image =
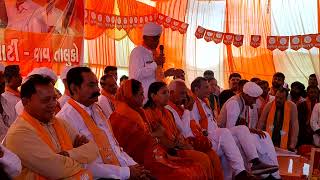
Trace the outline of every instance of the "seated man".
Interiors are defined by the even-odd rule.
[[[193,147],[189,143],[182,135],[175,124],[173,117],[169,110],[165,108],[169,100],[169,92],[167,87],[164,82],[155,82],[150,85],[148,93],[148,100],[144,107],[146,116],[148,122],[151,126],[152,135],[160,140],[160,144],[167,148],[170,155],[186,158],[192,161],[197,162],[201,164],[204,170],[206,170],[208,179],[213,179],[213,168],[211,162],[209,158],[206,154],[199,151],[193,150]]]
[[[21,172],[22,167],[21,166],[21,162],[18,156],[13,153],[1,144],[0,147],[0,167],[2,167],[4,171],[9,177],[13,178],[19,175]],[[1,176],[0,174],[0,178],[4,178]]]
[[[277,166],[271,165],[266,164],[260,161],[255,143],[253,138],[250,133],[248,128],[242,125],[230,128],[231,129],[219,128],[212,111],[208,103],[207,99],[210,91],[208,82],[202,77],[197,77],[191,84],[191,88],[193,93],[195,97],[195,101],[192,112],[193,116],[202,129],[203,133],[207,134],[213,145],[213,148],[221,155],[225,154],[227,157],[228,163],[225,165],[222,159],[222,164],[226,173],[229,170],[226,165],[230,165],[236,175],[239,167],[244,168],[244,162],[251,163],[253,164],[251,168],[252,173],[258,175],[263,174],[267,174],[272,173],[278,170]],[[244,152],[245,161],[240,157],[242,156],[238,154],[240,149]],[[240,147],[238,150],[237,144]],[[221,150],[224,151],[222,154]],[[229,160],[233,159],[233,161]]]
[[[306,145],[312,145],[313,143],[313,135],[314,133],[311,127],[310,121],[312,112],[315,106],[319,101],[319,94],[320,92],[317,86],[309,86],[307,89],[307,95],[306,100],[302,102],[297,105],[298,112],[299,130],[298,142],[297,146]]]
[[[301,82],[297,81],[296,81],[291,84],[290,97],[289,95],[290,100],[296,104],[296,106],[301,103],[305,101],[305,98],[301,97],[305,94],[305,87]]]
[[[214,78],[206,78],[209,84],[210,88],[210,94],[208,98],[210,104],[210,108],[213,110],[214,114],[214,115],[217,119],[219,112],[220,114],[220,104],[218,95],[220,94],[219,89],[219,87],[217,85],[217,80]]]
[[[284,149],[287,149],[291,151],[295,151],[296,146],[298,138],[299,129],[298,116],[297,108],[295,104],[291,101],[287,100],[288,93],[286,89],[282,88],[276,92],[275,100],[267,104],[264,109],[258,122],[257,129],[264,130],[268,132],[271,136],[274,146]]]
[[[213,164],[214,170],[214,179],[223,179],[223,171],[222,171],[219,157],[216,153],[212,148],[212,145],[210,141],[207,137],[203,135],[200,128],[192,117],[190,111],[192,110],[194,102],[193,97],[188,96],[187,93],[188,90],[186,86],[184,81],[178,79],[171,82],[168,87],[169,89],[170,101],[169,99],[168,105],[165,106],[171,113],[174,119],[175,124],[178,130],[182,135],[186,139],[187,139],[192,146],[195,150],[203,152],[207,154],[211,160]]]
[[[90,173],[82,168],[84,164],[90,163],[94,161],[98,154],[98,149],[96,145],[93,141],[89,141],[84,137],[79,135],[65,122],[54,117],[56,104],[57,104],[55,91],[50,79],[39,75],[33,75],[21,86],[21,96],[24,107],[23,112],[9,129],[5,141],[5,146],[20,158],[23,166],[22,173],[16,178],[21,179],[39,179],[37,178],[57,179],[78,178],[89,179]]]
[[[160,144],[158,139],[152,135],[151,126],[147,120],[143,109],[142,108],[144,97],[144,91],[141,83],[134,79],[124,81],[117,92],[116,98],[119,102],[116,110],[109,118],[111,122],[114,134],[117,139],[126,152],[138,162],[142,164],[151,171],[156,178],[160,180],[174,179],[197,180],[207,179],[206,174],[201,165],[188,159],[169,155],[168,150]]]
[[[104,75],[110,75],[114,77],[115,81],[119,80],[118,79],[117,67],[115,66],[106,66],[106,68],[104,70]]]
[[[72,98],[68,100],[68,101],[57,115],[57,117],[63,119],[67,122],[79,133],[85,136],[96,143],[99,148],[100,156],[92,163],[86,167],[93,173],[94,178],[109,178],[118,179],[141,178],[149,176],[149,172],[145,170],[143,166],[138,165],[133,159],[122,150],[114,136],[110,123],[100,108],[96,103],[100,94],[100,90],[98,86],[98,82],[97,78],[90,68],[86,67],[75,67],[70,70],[67,75],[67,81],[70,92]]]
[[[268,81],[262,80],[257,83],[263,91],[263,92],[259,97],[256,102],[256,104],[258,112],[258,121],[266,104],[274,100],[275,98],[275,97],[269,94],[270,89]]]
[[[315,146],[320,147],[320,103],[317,103],[314,107],[312,113],[310,121],[311,126],[314,132],[313,139],[314,137],[314,145],[317,145]]]
[[[255,144],[256,150],[258,153],[259,157],[263,162],[271,164],[278,167],[277,156],[272,141],[269,135],[266,133],[256,129],[257,128],[253,128],[251,116],[252,116],[250,109],[255,109],[257,108],[252,108],[257,99],[263,92],[263,91],[256,83],[252,82],[247,82],[243,87],[243,89],[241,93],[234,96],[227,101],[223,106],[219,115],[218,121],[220,125],[218,126],[228,128],[234,134],[235,127],[239,126],[244,125],[248,127]],[[273,178],[281,179],[279,172],[272,174]],[[255,125],[258,122],[254,122]]]
[[[98,104],[101,108],[107,119],[110,117],[110,116],[114,111],[116,107],[116,104],[115,95],[117,91],[118,87],[115,79],[114,76],[110,75],[105,75],[100,78],[101,91],[101,95],[100,95],[98,100]]]

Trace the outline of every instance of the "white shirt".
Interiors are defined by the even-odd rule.
[[[7,28],[8,28],[20,31],[29,32],[48,32],[48,27],[46,18],[44,16],[46,13],[46,8],[36,3],[31,0],[25,0],[25,2],[18,6],[18,8],[17,9],[15,2],[17,1],[13,1],[13,3],[7,3],[9,1],[6,1],[7,15],[8,13],[8,24]]]
[[[114,137],[111,130],[108,127],[106,123],[106,119],[102,118],[99,113],[97,104],[93,104],[93,105],[89,107],[85,107],[84,105],[77,103],[94,119],[95,123],[100,129],[104,131],[108,138],[112,148],[120,163],[121,167],[119,166],[108,164],[104,164],[102,158],[99,156],[93,163],[89,164],[87,168],[92,172],[95,179],[103,178],[124,179],[129,179],[130,175],[130,170],[128,166],[131,166],[137,164],[129,155],[125,153],[119,145],[117,141]],[[76,130],[81,134],[85,136],[90,140],[94,140],[92,135],[85,124],[80,114],[67,102],[56,116],[59,118],[64,120],[72,126]]]
[[[9,105],[7,100],[0,95],[1,100],[1,104],[3,108],[3,112],[4,113],[0,114],[0,141],[2,141],[6,135],[7,131],[10,126],[15,120],[17,116],[17,115],[14,109],[10,108],[10,105]]]
[[[11,93],[12,92],[4,92],[2,95],[2,96],[4,99],[3,101],[2,99],[3,107],[9,117],[9,121],[8,124],[10,125],[14,122],[17,117],[18,114],[16,113],[15,108],[16,104],[20,101],[20,98]]]
[[[24,107],[21,100],[15,105],[15,110],[17,115],[21,115],[24,110]]]
[[[3,157],[1,159],[0,157],[0,162],[4,167],[4,171],[12,178],[16,177],[17,176],[21,173],[22,165],[21,167],[21,162],[18,156],[13,153],[6,148],[1,144],[0,145],[1,149],[4,153]]]
[[[63,94],[58,100],[59,103],[61,108],[64,106],[71,97],[65,94]]]
[[[207,105],[207,104],[200,99],[198,98],[201,103],[201,104],[208,119],[208,133],[213,132],[216,128],[217,130],[218,126],[215,119],[214,118],[212,110]],[[191,113],[193,117],[198,123],[199,124],[201,118],[197,107],[196,103],[194,103],[193,108],[191,112]]]
[[[129,78],[131,79],[135,79],[141,82],[144,90],[145,101],[147,98],[146,99],[147,96],[149,85],[156,81],[156,71],[157,65],[154,61],[153,59],[153,55],[152,51],[151,51],[146,48],[142,46],[137,46],[139,47],[134,48],[130,55],[129,66]]]
[[[314,107],[312,113],[310,121],[310,124],[313,130],[315,131],[319,129],[320,129],[320,103],[317,103]]]
[[[169,105],[168,105],[164,107],[169,110],[173,115],[174,117],[175,123],[177,126],[177,127],[183,136],[183,137],[187,138],[190,137],[194,137],[194,136],[191,129],[190,125],[190,121],[192,120],[191,112],[190,111],[185,109],[183,114],[181,118],[180,117],[178,113]]]
[[[100,95],[98,99],[98,104],[101,108],[107,119],[108,117],[108,120],[110,116],[113,112],[111,105],[111,101],[105,96],[104,95]]]

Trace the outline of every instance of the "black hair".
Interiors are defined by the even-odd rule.
[[[83,73],[87,73],[92,72],[90,68],[86,67],[75,67],[71,69],[70,69],[67,74],[67,84],[70,91],[70,94],[73,95],[73,93],[71,89],[71,84],[73,84],[79,87],[83,82],[82,72]]]
[[[131,86],[132,90],[132,95],[137,95],[138,91],[139,93],[140,87],[142,87],[142,83],[140,81],[133,79],[132,80],[132,88]]]
[[[274,77],[278,77],[283,79],[284,81],[285,79],[285,75],[284,74],[280,72],[276,72],[273,76]]]
[[[308,86],[307,88],[307,92],[312,89],[317,89],[318,92],[320,92],[320,89],[316,86]]]
[[[109,78],[113,78],[114,80],[114,77],[112,75],[108,74],[104,75],[99,79],[103,81],[104,81]]]
[[[231,90],[229,89],[226,90],[224,90],[220,93],[219,98],[220,103],[220,107],[222,107],[225,102],[233,96],[236,94]]]
[[[211,70],[206,70],[203,74],[204,78],[205,77],[209,76],[214,77],[214,72]]]
[[[241,75],[238,73],[232,73],[231,75],[230,73],[229,80],[230,80],[234,77],[239,77],[241,80]]]
[[[192,81],[191,86],[191,90],[194,94],[195,90],[195,88],[200,88],[201,87],[201,83],[204,81],[206,81],[208,80],[203,77],[197,77],[196,79]]]
[[[281,87],[281,88],[277,90],[277,94],[278,92],[280,93],[284,93],[287,95],[285,96],[287,99],[289,92],[289,90],[285,88]]]
[[[106,66],[104,70],[104,74],[107,74],[112,71],[117,71],[117,67],[115,66]]]
[[[265,80],[262,80],[257,83],[260,87],[261,86],[266,84],[269,88],[269,82]]]
[[[13,77],[17,77],[19,75],[20,71],[19,65],[9,65],[5,67],[4,73],[4,77],[7,82],[9,82]]]
[[[249,83],[249,81],[245,79],[240,79],[242,80],[239,80],[238,86],[241,87],[243,87],[248,81]]]
[[[157,94],[160,89],[166,86],[166,83],[159,81],[160,82],[155,82],[150,85],[148,91],[148,98],[147,102],[144,106],[144,108],[151,108],[155,106],[155,104],[152,98],[152,94]]]
[[[36,86],[39,85],[47,85],[51,84],[51,80],[48,76],[38,75],[40,74],[36,74],[29,76],[27,81],[26,82],[22,84],[20,94],[21,98],[31,98],[32,95],[36,93]]]
[[[256,77],[253,77],[253,79],[252,77],[250,81],[253,82],[257,83],[261,81],[261,79]]]
[[[292,83],[291,86],[291,90],[293,87],[297,87],[300,91],[304,91],[305,90],[305,86],[300,82],[298,81],[296,81]]]
[[[128,76],[124,75],[122,77],[121,75],[120,82],[122,82],[124,80],[128,80],[130,78]]]
[[[311,78],[312,77],[313,78],[317,78],[316,75],[317,74],[312,74],[308,77]]]

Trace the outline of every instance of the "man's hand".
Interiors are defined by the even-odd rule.
[[[256,129],[251,128],[249,129],[251,133],[256,134],[262,139],[266,138],[266,135],[263,131]]]
[[[152,179],[149,177],[152,177],[150,171],[146,170],[143,166],[136,164],[138,165],[131,166],[129,167],[130,171],[130,180],[141,179],[147,180]]]
[[[161,56],[156,56],[154,59],[154,60],[158,66],[163,66],[163,65],[165,62],[165,57],[160,55]]]
[[[175,69],[173,68],[169,68],[171,69],[167,69],[164,73],[165,78],[166,77],[171,76],[175,76]]]
[[[68,152],[64,151],[60,151],[62,152],[57,153],[63,156],[70,157]]]
[[[86,137],[82,135],[83,136],[77,135],[74,141],[74,143],[73,147],[76,148],[88,143],[89,141]]]

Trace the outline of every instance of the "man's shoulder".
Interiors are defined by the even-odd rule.
[[[135,47],[132,51],[131,54],[140,53],[144,52],[148,52],[148,51],[145,47],[141,46],[139,46]]]

